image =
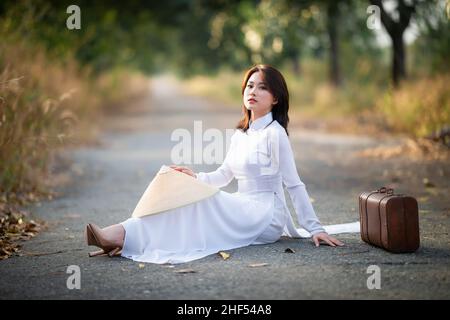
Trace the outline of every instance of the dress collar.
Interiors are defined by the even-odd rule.
[[[250,120],[249,129],[256,130],[262,129],[264,128],[273,121],[273,119],[272,112],[268,112],[267,114],[253,121]]]

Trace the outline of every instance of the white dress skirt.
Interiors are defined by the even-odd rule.
[[[286,220],[286,213],[284,205],[276,195],[272,192],[248,193],[231,193],[220,191],[215,195],[188,205],[163,212],[159,214],[147,216],[140,218],[130,218],[121,223],[125,230],[125,239],[122,251],[122,256],[137,261],[161,264],[168,263],[175,264],[195,260],[223,250],[228,250],[255,244],[264,244],[276,242],[282,235]]]

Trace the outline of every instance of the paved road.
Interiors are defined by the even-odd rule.
[[[83,231],[86,223],[93,222],[105,226],[128,218],[146,186],[162,164],[171,163],[170,150],[177,143],[170,140],[171,133],[177,128],[194,129],[193,120],[203,120],[203,130],[210,128],[231,129],[239,117],[240,109],[223,108],[218,104],[181,94],[167,78],[157,78],[154,83],[150,97],[136,105],[134,112],[111,121],[101,140],[101,145],[78,149],[67,154],[71,160],[69,169],[74,182],[60,189],[62,196],[50,202],[44,202],[31,208],[36,216],[49,222],[49,229],[24,244],[23,254],[0,262],[0,299],[228,299],[373,299],[450,298],[450,252],[449,237],[450,205],[449,166],[437,163],[419,163],[403,159],[381,161],[356,158],[353,152],[385,142],[367,137],[337,135],[291,128],[290,133],[300,175],[306,184],[316,211],[323,224],[351,222],[358,219],[357,197],[360,192],[388,184],[420,198],[422,248],[414,254],[391,254],[363,243],[357,234],[347,234],[339,236],[347,245],[341,248],[321,247],[315,248],[310,240],[283,239],[274,244],[248,247],[230,251],[232,257],[225,262],[217,255],[173,267],[148,264],[140,267],[138,263],[123,258],[87,257],[88,247],[84,244]],[[381,271],[381,290],[367,289],[367,268],[371,265],[378,265]],[[69,290],[66,285],[69,265],[78,265],[81,272],[81,289]],[[422,181],[425,177],[433,181],[437,188],[424,189]],[[179,274],[174,271],[192,268],[196,273]],[[218,166],[193,166],[197,170],[211,170]],[[250,268],[251,263],[268,263],[266,267]],[[232,192],[237,186],[232,184],[225,189]],[[294,254],[284,252],[287,247],[294,249]]]

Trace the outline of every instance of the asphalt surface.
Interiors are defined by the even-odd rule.
[[[138,263],[121,257],[110,258],[106,257],[89,258],[87,253],[95,248],[85,245],[83,233],[86,223],[93,222],[103,227],[127,219],[148,184],[162,165],[172,163],[170,153],[177,141],[171,141],[171,133],[179,127],[194,132],[194,120],[202,121],[203,130],[214,127],[223,130],[233,127],[240,115],[240,108],[223,108],[217,103],[181,94],[167,78],[155,79],[150,96],[135,106],[133,112],[110,120],[108,127],[101,136],[99,145],[67,151],[64,155],[68,162],[54,169],[70,174],[72,182],[59,189],[61,196],[51,201],[38,203],[29,208],[35,216],[48,222],[48,229],[25,243],[21,254],[0,262],[0,299],[393,299],[448,299],[450,295],[450,249],[449,238],[450,212],[450,169],[448,164],[399,158],[387,160],[359,158],[353,152],[378,145],[397,143],[369,137],[332,134],[291,127],[290,136],[301,178],[305,182],[316,212],[324,225],[358,221],[358,194],[387,184],[402,192],[419,198],[421,237],[421,248],[413,254],[392,254],[364,243],[358,234],[341,234],[338,238],[345,242],[345,247],[333,248],[326,246],[314,247],[310,239],[283,239],[273,244],[246,247],[228,251],[232,256],[225,261],[217,254],[196,261],[175,266]],[[367,289],[368,269],[373,264],[380,268],[380,289]],[[69,289],[67,285],[70,265],[79,266],[81,289]],[[217,165],[204,166],[193,164],[195,170],[213,170]],[[434,182],[435,188],[425,188],[423,182],[424,177]],[[232,192],[237,188],[234,182],[224,190]],[[176,273],[182,269],[193,269],[195,273]],[[257,263],[267,263],[261,267],[249,267]],[[286,248],[292,248],[295,253],[285,253]]]

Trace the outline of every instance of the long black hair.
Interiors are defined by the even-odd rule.
[[[277,121],[285,130],[288,135],[288,131],[287,129],[289,121],[288,113],[289,107],[289,94],[286,82],[280,71],[269,65],[263,64],[252,66],[246,73],[242,85],[242,95],[243,97],[248,80],[254,72],[261,72],[262,77],[267,84],[268,89],[274,97],[277,102],[272,108],[273,119]],[[242,109],[243,117],[238,123],[236,128],[246,132],[248,129],[251,116],[251,111],[249,110],[243,104]]]

